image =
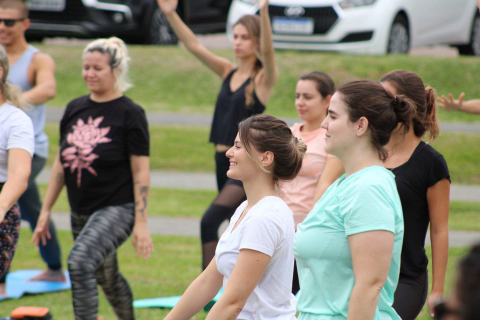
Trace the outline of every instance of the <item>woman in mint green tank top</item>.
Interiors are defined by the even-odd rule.
[[[394,294],[398,282],[403,235],[403,220],[402,209],[393,174],[382,166],[388,155],[384,148],[398,124],[402,123],[408,129],[416,109],[407,97],[399,96],[391,97],[378,82],[362,80],[347,83],[341,86],[331,99],[328,114],[322,125],[326,130],[326,152],[335,155],[342,161],[346,173],[329,188],[298,228],[294,242],[294,252],[297,263],[300,283],[297,305],[300,320],[353,319],[396,320],[401,319],[392,307]]]

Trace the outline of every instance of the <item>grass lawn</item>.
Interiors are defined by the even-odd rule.
[[[199,239],[178,237],[154,236],[153,239],[156,250],[151,259],[145,261],[136,258],[129,239],[119,250],[119,259],[122,273],[128,280],[133,292],[135,299],[141,299],[182,294],[186,288],[200,272],[200,244]],[[27,296],[18,300],[9,300],[0,302],[0,316],[5,316],[15,308],[19,306],[38,306],[49,307],[55,319],[60,320],[73,319],[70,290],[64,292],[40,295]],[[30,233],[23,229],[12,266],[12,271],[20,269],[35,269],[43,267],[36,249],[28,242]],[[446,290],[447,294],[451,291],[456,267],[458,260],[468,249],[450,249],[448,270],[447,271]],[[154,309],[136,309],[136,318],[141,319],[161,319],[167,314],[168,310]],[[102,292],[100,296],[99,315],[107,319],[116,319]],[[70,232],[60,231],[59,236],[61,240],[64,260],[68,254],[68,250],[72,244],[72,238]],[[430,319],[425,307],[418,319],[425,320]],[[206,313],[202,311],[194,319],[205,319]],[[427,247],[427,254],[431,257],[431,250]]]
[[[480,87],[476,85],[480,71],[480,59],[475,57],[443,58],[399,56],[356,56],[328,53],[285,51],[277,51],[276,58],[280,76],[266,111],[277,116],[296,116],[294,105],[295,84],[300,75],[315,70],[323,71],[331,75],[336,83],[348,80],[363,78],[377,80],[384,74],[395,69],[405,69],[414,71],[427,83],[436,88],[438,94],[446,94],[450,92],[456,96],[465,91],[465,99],[480,98]],[[221,85],[221,79],[207,69],[184,48],[176,47],[146,46],[133,46],[129,46],[131,58],[131,79],[135,87],[128,91],[127,95],[148,110],[189,113],[212,113],[215,100]],[[53,57],[57,65],[57,80],[58,88],[56,98],[50,101],[48,105],[64,107],[73,98],[86,94],[87,90],[81,77],[81,59],[83,46],[63,45],[37,45],[40,49]],[[440,111],[441,121],[480,121],[480,117],[456,112],[446,112]],[[217,54],[233,61],[233,54],[231,50],[212,50]]]
[[[158,126],[150,125],[151,141],[151,170],[194,171],[214,172],[214,149],[212,144],[208,143],[209,128],[201,127],[177,126]],[[480,134],[443,133],[432,145],[445,156],[451,174],[452,182],[458,184],[480,184],[480,172],[477,165],[480,158],[480,148],[473,146],[480,146]],[[50,154],[47,166],[50,166],[58,150],[58,126],[49,122],[46,127],[46,131],[50,138]]]

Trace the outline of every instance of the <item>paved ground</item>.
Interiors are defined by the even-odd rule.
[[[200,237],[200,223],[199,219],[166,218],[162,217],[149,217],[149,222],[148,222],[150,233],[157,235],[169,235],[191,237]],[[480,242],[480,232],[450,231],[449,243],[450,247],[467,247]],[[57,229],[70,231],[70,216],[66,213],[53,213],[52,218],[55,222]],[[220,233],[226,229],[227,224],[225,222],[221,227]],[[427,234],[426,245],[430,247],[430,238]],[[28,225],[21,225],[25,228]]]
[[[155,112],[147,112],[147,116],[149,124],[158,125],[178,125],[201,126],[205,127],[210,126],[212,119],[212,115],[186,114]],[[441,130],[445,132],[480,133],[480,123],[472,123],[446,122],[441,124]],[[65,109],[58,107],[47,108],[47,122],[59,122]],[[287,122],[290,126],[299,121],[299,118],[290,118],[284,117],[283,120]]]

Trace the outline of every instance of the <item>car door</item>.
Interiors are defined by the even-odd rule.
[[[193,24],[220,23],[226,23],[226,21],[231,0],[189,0],[189,12],[190,22]]]
[[[412,46],[419,46],[440,43],[451,43],[452,39],[459,38],[458,30],[465,27],[466,22],[464,17],[466,8],[471,8],[471,3],[476,1],[474,0],[412,0],[408,0],[409,10],[411,17],[411,25],[413,25]]]

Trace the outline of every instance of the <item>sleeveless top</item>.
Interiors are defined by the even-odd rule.
[[[45,104],[37,105],[28,107],[24,110],[31,119],[34,127],[35,143],[35,155],[44,158],[48,158],[48,148],[49,144],[48,137],[45,133],[46,109]],[[34,87],[28,82],[27,72],[33,57],[40,50],[30,45],[28,47],[22,55],[10,68],[9,74],[7,78],[7,82],[19,86],[23,92],[28,91]]]
[[[265,107],[259,100],[254,89],[253,92],[253,104],[249,107],[246,106],[245,90],[251,80],[249,77],[237,90],[233,92],[231,91],[230,82],[233,75],[237,70],[236,68],[227,76],[223,83],[220,91],[218,95],[213,119],[209,141],[215,144],[220,144],[230,146],[234,145],[235,138],[238,132],[238,123],[247,118],[253,115],[262,113],[265,109]]]

